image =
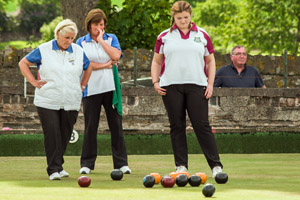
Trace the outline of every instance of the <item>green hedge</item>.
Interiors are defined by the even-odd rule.
[[[243,134],[231,133],[233,134],[225,133],[217,133],[215,136],[220,154],[221,153],[300,153],[300,133],[253,133]],[[39,134],[32,134],[28,135],[0,135],[0,156],[44,156],[43,135]],[[125,135],[125,139],[128,155],[138,154],[172,154],[172,150],[169,135]],[[98,155],[111,155],[110,135],[98,135]],[[189,153],[193,154],[198,153],[202,153],[195,134],[188,134],[187,136]],[[83,138],[83,135],[80,135],[79,141],[74,144],[69,144],[65,155],[75,155],[77,156],[81,154],[81,150]]]

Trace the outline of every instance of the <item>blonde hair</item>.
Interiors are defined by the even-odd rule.
[[[171,27],[170,31],[172,32],[172,28],[175,23],[174,16],[179,13],[181,13],[185,11],[190,13],[191,16],[192,14],[192,8],[190,4],[188,2],[184,1],[178,1],[174,3],[171,9],[171,14],[172,18]]]
[[[100,20],[104,20],[104,24],[105,26],[107,22],[107,18],[104,12],[100,9],[92,9],[87,15],[85,21],[85,30],[86,28],[87,32],[90,32],[91,23],[98,23],[102,21]]]
[[[78,32],[77,26],[76,25],[73,21],[69,19],[66,19],[58,23],[54,31],[55,39],[57,39],[57,34],[59,34],[59,33],[63,35],[65,35],[67,33],[75,33],[75,38]]]

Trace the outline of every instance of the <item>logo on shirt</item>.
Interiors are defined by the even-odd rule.
[[[68,60],[71,64],[72,62],[72,65],[75,65],[74,62],[75,61],[73,57],[69,57],[71,58],[68,58]]]
[[[199,37],[194,37],[194,41],[198,43],[201,43],[201,38]]]

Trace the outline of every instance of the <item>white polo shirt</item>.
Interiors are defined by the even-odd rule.
[[[40,79],[47,82],[44,86],[39,89],[37,87],[35,90],[34,104],[39,107],[55,110],[63,109],[66,110],[75,110],[79,111],[82,97],[82,93],[80,83],[83,70],[87,69],[90,63],[88,59],[85,55],[83,49],[77,45],[73,43],[64,51],[61,51],[58,46],[56,40],[52,40],[41,45],[26,56],[27,60],[32,63],[36,63],[39,70]]]
[[[112,69],[102,69],[98,70],[93,70],[89,80],[86,88],[83,93],[83,97],[99,94],[115,90],[114,78]],[[75,42],[79,45],[84,49],[85,53],[90,61],[98,63],[106,63],[111,59],[102,46],[91,38],[90,34],[88,34],[80,38]],[[114,34],[109,34],[105,33],[103,36],[104,41],[114,48],[121,50],[119,42],[117,38]]]
[[[207,79],[206,66],[205,62],[204,57],[210,54],[214,53],[213,45],[208,35],[205,30],[199,27],[198,28],[193,22],[190,31],[186,35],[178,29],[175,24],[172,28],[172,32],[168,29],[159,34],[155,47],[155,52],[164,55],[164,60],[162,66],[160,81],[160,86],[166,86],[174,84],[196,84],[202,86],[207,86]]]

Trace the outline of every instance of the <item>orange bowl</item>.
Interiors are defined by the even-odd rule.
[[[168,175],[171,176],[175,181],[176,179],[176,177],[180,174],[177,172],[172,172]]]
[[[154,172],[149,174],[155,178],[155,184],[156,184],[160,183],[161,179],[161,175],[158,173]]]
[[[177,172],[179,176],[179,174],[185,174],[189,179],[190,175],[188,172],[187,172]]]
[[[202,172],[197,172],[199,173],[194,174],[201,177],[201,184],[204,184],[207,180],[207,175],[206,174]]]

